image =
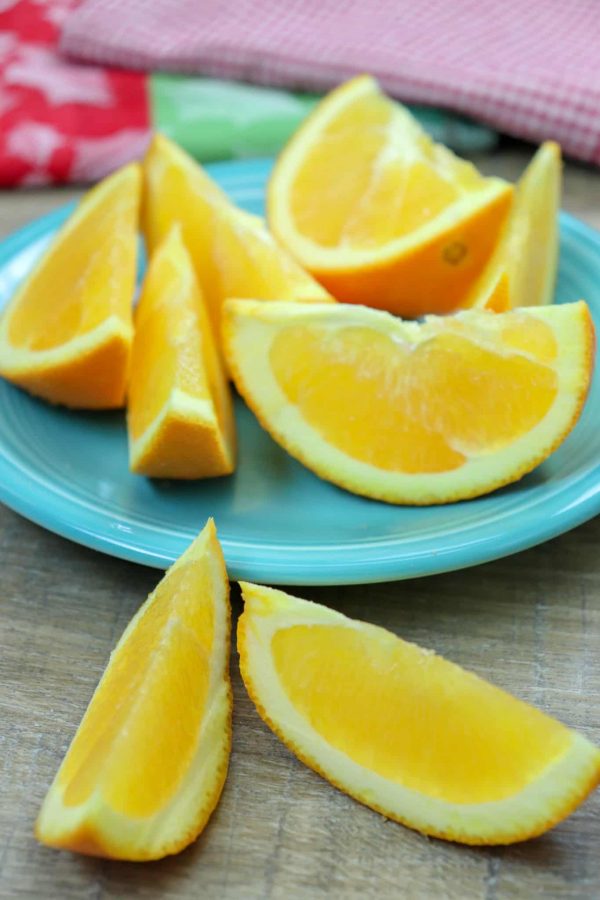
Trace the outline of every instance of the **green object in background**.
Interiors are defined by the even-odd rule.
[[[153,126],[175,141],[199,160],[206,161],[236,157],[269,156],[280,148],[319,99],[314,96],[297,94],[235,82],[175,75],[153,74],[150,79]]]
[[[190,76],[157,73],[150,76],[151,113],[154,127],[175,141],[199,161],[272,155],[280,149],[319,99],[318,95],[297,93],[236,82]],[[496,145],[498,138],[496,132],[463,117],[444,111],[427,107],[409,106],[414,115],[435,140],[445,143],[457,152],[465,154],[489,150]]]
[[[414,116],[435,141],[445,144],[457,153],[467,155],[491,150],[498,144],[499,136],[497,132],[466,117],[444,110],[431,107],[409,105],[408,107]]]

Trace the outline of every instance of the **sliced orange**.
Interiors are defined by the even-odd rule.
[[[189,254],[183,242],[180,225],[175,225],[152,256],[136,312],[131,375],[128,400],[128,423],[131,470],[150,476],[188,479],[217,476],[232,473],[235,463],[235,429],[230,392]]]
[[[267,229],[264,219],[232,206],[215,218],[215,226],[213,250],[218,274],[218,294],[221,305],[224,299],[231,297],[249,297],[269,301],[285,299],[308,303],[320,303],[335,302],[332,296],[301,267],[285,249],[279,245]]]
[[[131,311],[136,275],[137,230],[141,183],[140,166],[132,163],[111,175],[87,193],[32,272],[23,282],[0,320],[0,374],[21,387],[47,400],[76,408],[100,409],[121,407],[124,403],[132,337]]]
[[[404,322],[385,312],[349,305],[262,304],[251,301],[227,301],[223,329],[226,358],[237,387],[264,427],[286,450],[322,477],[352,491],[389,502],[421,505],[448,502],[480,495],[515,480],[538,465],[563,441],[578,419],[589,386],[593,366],[594,328],[585,302],[496,314],[469,310],[450,317],[430,317],[422,324]]]
[[[205,826],[218,801],[225,780],[230,749],[232,700],[228,668],[230,631],[229,589],[225,566],[212,519],[191,546],[171,568],[129,624],[116,647],[65,758],[44,801],[35,829],[38,840],[51,846],[96,856],[129,860],[150,860],[176,853],[193,841]]]
[[[181,223],[184,239],[192,257],[198,280],[206,298],[214,325],[218,330],[222,300],[227,297],[247,296],[263,300],[291,299],[301,302],[326,302],[332,299],[321,285],[314,281],[270,235],[261,219],[238,209],[201,167],[178,146],[160,134],[153,139],[145,161],[145,198],[143,214],[143,225],[147,243],[151,251],[155,249],[176,221]]]
[[[600,781],[600,750],[583,737],[548,716],[462,668],[379,627],[347,618],[338,612],[270,588],[242,583],[245,608],[238,625],[238,646],[243,681],[261,717],[297,757],[343,791],[386,816],[429,835],[470,844],[505,844],[539,835],[567,816]]]
[[[289,141],[275,166],[268,188],[268,221],[275,235],[338,300],[380,307],[406,317],[448,312],[459,306],[489,260],[510,207],[513,188],[499,178],[484,178],[473,165],[456,157],[450,150],[432,141],[406,109],[384,97],[373,78],[361,75],[327,95]]]
[[[465,302],[465,306],[503,311],[515,307],[541,305],[551,303],[555,286],[558,254],[558,216],[561,188],[561,156],[559,144],[547,141],[539,148],[517,185],[512,209],[497,247],[488,265]]]

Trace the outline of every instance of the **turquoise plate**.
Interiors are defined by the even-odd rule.
[[[234,477],[195,483],[149,481],[129,474],[123,414],[75,413],[49,406],[1,381],[0,386],[0,499],[18,512],[50,530],[100,551],[162,568],[178,557],[210,515],[215,517],[231,577],[283,584],[334,584],[374,582],[427,575],[478,564],[535,545],[578,525],[600,511],[600,386],[596,377],[582,419],[561,449],[521,482],[477,500],[430,508],[402,508],[360,498],[318,479],[272,442],[240,400],[236,405],[241,459]],[[561,251],[557,302],[586,297],[597,323],[600,319],[600,235],[566,214],[561,215]],[[37,220],[0,244],[0,307],[8,297],[70,212],[69,206]],[[214,164],[210,171],[235,201],[252,212],[261,212],[265,182],[271,165],[265,161]]]

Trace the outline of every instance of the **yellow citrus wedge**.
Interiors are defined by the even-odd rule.
[[[176,221],[181,223],[184,240],[192,257],[198,279],[207,301],[213,323],[218,331],[223,298],[245,296],[263,300],[287,299],[302,302],[325,302],[333,300],[321,285],[314,281],[270,235],[262,219],[238,209],[201,167],[178,146],[160,134],[153,139],[145,161],[145,197],[142,217],[145,236],[149,249],[154,250]]]
[[[268,220],[273,233],[314,276],[340,301],[376,306],[406,317],[448,312],[459,306],[490,258],[511,205],[512,187],[499,178],[484,178],[473,165],[456,157],[450,150],[432,141],[406,109],[384,97],[373,78],[361,75],[327,95],[289,141],[276,164],[268,186]]]
[[[469,844],[506,844],[539,835],[567,816],[600,781],[600,750],[576,732],[464,669],[379,627],[347,618],[338,612],[270,588],[241,583],[245,607],[238,624],[238,646],[242,676],[248,692],[262,718],[297,757],[337,787],[382,814],[426,834]]]
[[[264,219],[241,210],[232,205],[227,214],[223,213],[215,218],[214,246],[214,257],[218,273],[218,289],[220,302],[229,297],[249,297],[269,301],[285,299],[309,303],[320,303],[335,302],[325,289],[301,268],[291,255],[276,241],[268,230]]]
[[[549,304],[552,300],[556,278],[558,251],[558,216],[561,188],[561,156],[559,144],[547,141],[539,148],[517,185],[512,209],[497,247],[488,265],[465,302],[465,306],[503,311],[510,308]]]
[[[232,700],[228,668],[230,632],[229,584],[214,524],[211,520],[183,556],[172,566],[128,626],[117,645],[64,760],[46,796],[34,830],[39,841],[50,846],[96,856],[128,860],[151,860],[178,852],[198,837],[219,799],[226,775],[230,750]]]
[[[75,408],[100,409],[124,406],[132,336],[131,308],[135,288],[138,214],[141,189],[141,173],[138,164],[130,164],[107,178],[87,193],[29,276],[23,282],[0,320],[0,374],[17,385],[47,400]]]
[[[149,476],[187,479],[218,476],[231,473],[235,464],[235,428],[229,388],[190,257],[181,237],[181,228],[177,223],[169,232],[152,257],[136,312],[131,374],[128,398],[128,424],[131,470]]]
[[[322,477],[356,493],[390,502],[420,505],[449,502],[479,495],[516,480],[539,464],[561,443],[577,421],[590,383],[594,351],[594,327],[585,302],[496,314],[469,310],[450,317],[428,317],[423,324],[404,322],[385,312],[343,304],[309,306],[291,303],[271,304],[231,300],[226,302],[223,330],[226,359],[238,389],[265,429],[290,453]]]

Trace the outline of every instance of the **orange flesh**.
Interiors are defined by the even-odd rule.
[[[410,473],[441,472],[458,468],[470,457],[501,449],[538,425],[554,402],[558,389],[556,372],[542,363],[552,359],[553,335],[545,324],[523,315],[523,321],[507,332],[507,349],[527,349],[536,359],[512,352],[500,355],[460,334],[460,328],[434,333],[417,345],[402,343],[368,327],[348,327],[341,331],[302,326],[288,326],[276,335],[269,355],[273,372],[288,400],[298,408],[303,418],[334,446],[358,460],[386,470]],[[533,349],[525,347],[530,334]]]
[[[176,222],[181,224],[184,241],[190,253],[199,283],[208,306],[215,329],[219,324],[220,307],[217,271],[211,253],[211,237],[214,226],[214,210],[223,200],[224,196],[216,185],[199,167],[187,168],[179,155],[172,157],[168,155],[168,147],[163,140],[152,144],[147,156],[145,166],[146,192],[143,216],[144,233],[151,252],[155,251]]]
[[[332,300],[325,290],[302,270],[296,264],[268,233],[265,226],[240,211],[228,211],[224,209],[215,217],[214,230],[214,258],[218,274],[216,280],[220,297],[224,299],[230,297],[250,297],[265,300],[301,300],[327,302]]]
[[[498,276],[490,293],[482,307],[493,312],[505,312],[511,310],[511,298],[510,281],[506,272],[502,271]]]
[[[554,281],[556,261],[556,218],[560,195],[560,149],[554,144],[544,144],[538,150],[517,185],[511,212],[490,263],[481,281],[474,285],[465,306],[480,305],[498,312],[512,308],[532,306],[549,302]]]
[[[557,341],[551,329],[543,322],[525,314],[513,313],[508,324],[502,329],[502,343],[513,350],[525,352],[541,362],[551,364],[556,360],[558,349]]]
[[[214,236],[215,246],[215,260],[217,265],[220,294],[223,297],[266,297],[273,299],[282,294],[282,280],[280,272],[262,271],[255,256],[260,245],[249,245],[246,239],[246,229],[237,227],[235,216],[222,214],[215,222]],[[274,274],[276,278],[268,278]]]
[[[428,313],[444,314],[453,311],[463,303],[471,285],[481,275],[496,245],[499,232],[509,208],[511,195],[508,191],[497,195],[493,201],[457,221],[451,226],[432,233],[409,252],[375,266],[355,267],[349,259],[347,267],[329,271],[315,264],[314,269],[323,285],[341,302],[354,303],[386,309],[403,317],[418,317]]]
[[[188,768],[196,747],[210,681],[210,660],[214,635],[214,613],[211,598],[211,581],[208,560],[196,558],[171,572],[159,586],[128,639],[111,658],[110,667],[94,696],[61,770],[59,783],[64,788],[64,805],[74,806],[84,803],[99,786],[110,807],[119,812],[134,817],[150,816],[162,808],[176,792]]]
[[[356,140],[355,106],[350,107],[323,131],[318,142],[311,147],[301,168],[297,174],[292,188],[291,209],[300,231],[311,237],[323,246],[335,246],[339,241],[346,222],[366,189],[371,170],[375,164],[381,150],[382,134],[389,125],[390,113],[387,102],[372,102],[362,110],[361,121],[363,128],[360,142]],[[319,190],[315,192],[315,185],[319,185]]]
[[[518,184],[514,212],[509,221],[508,237],[505,243],[506,261],[512,284],[513,305],[525,306],[548,301],[548,274],[555,266],[556,219],[560,196],[560,150],[556,144],[544,144],[537,152]]]
[[[19,305],[11,316],[9,334],[11,344],[34,351],[49,350],[94,329],[112,313],[129,322],[135,275],[135,254],[132,250],[131,235],[137,208],[137,186],[134,190],[127,182],[121,181],[86,214],[85,225],[77,230],[77,240],[68,240],[51,251],[41,267],[31,279]],[[123,239],[118,241],[119,231],[123,231]],[[131,278],[123,277],[129,269]]]
[[[343,230],[340,243],[363,248],[377,247],[387,242],[404,236],[424,225],[439,214],[458,197],[456,189],[429,166],[421,162],[416,162],[405,168],[382,168],[372,180],[363,199],[364,208],[353,211]]]
[[[294,707],[329,744],[348,755],[352,760],[391,781],[447,802],[474,803],[498,800],[518,792],[570,747],[570,733],[564,726],[455,665],[427,651],[382,632],[380,640],[350,628],[326,625],[297,625],[276,631],[271,646],[275,665],[283,687]],[[486,710],[485,727],[482,727],[482,710]]]
[[[470,166],[434,144],[422,133],[406,135],[404,122],[398,122],[396,107],[384,97],[371,95],[358,98],[343,110],[323,129],[318,141],[311,145],[294,179],[291,191],[291,211],[298,231],[323,247],[374,248],[406,235],[431,221],[459,198],[462,191],[479,187],[483,180]]]
[[[143,215],[144,232],[150,249],[154,252],[176,222],[181,225],[184,242],[191,256],[197,279],[208,307],[210,318],[216,335],[220,333],[221,305],[224,298],[238,296],[265,299],[292,299],[325,302],[331,299],[325,290],[299,267],[275,241],[270,241],[265,229],[248,222],[251,217],[237,209],[205,171],[176,146],[162,138],[153,141],[145,162],[146,194]]]
[[[175,260],[170,258],[168,243],[150,268],[136,316],[136,335],[133,348],[129,411],[129,420],[132,437],[136,439],[152,424],[167,402],[173,390],[178,389],[196,399],[212,399],[221,425],[223,417],[222,401],[216,385],[218,362],[209,331],[210,325],[202,312],[200,295],[190,271],[183,268],[180,252]],[[182,249],[179,244],[173,244],[176,253]]]

